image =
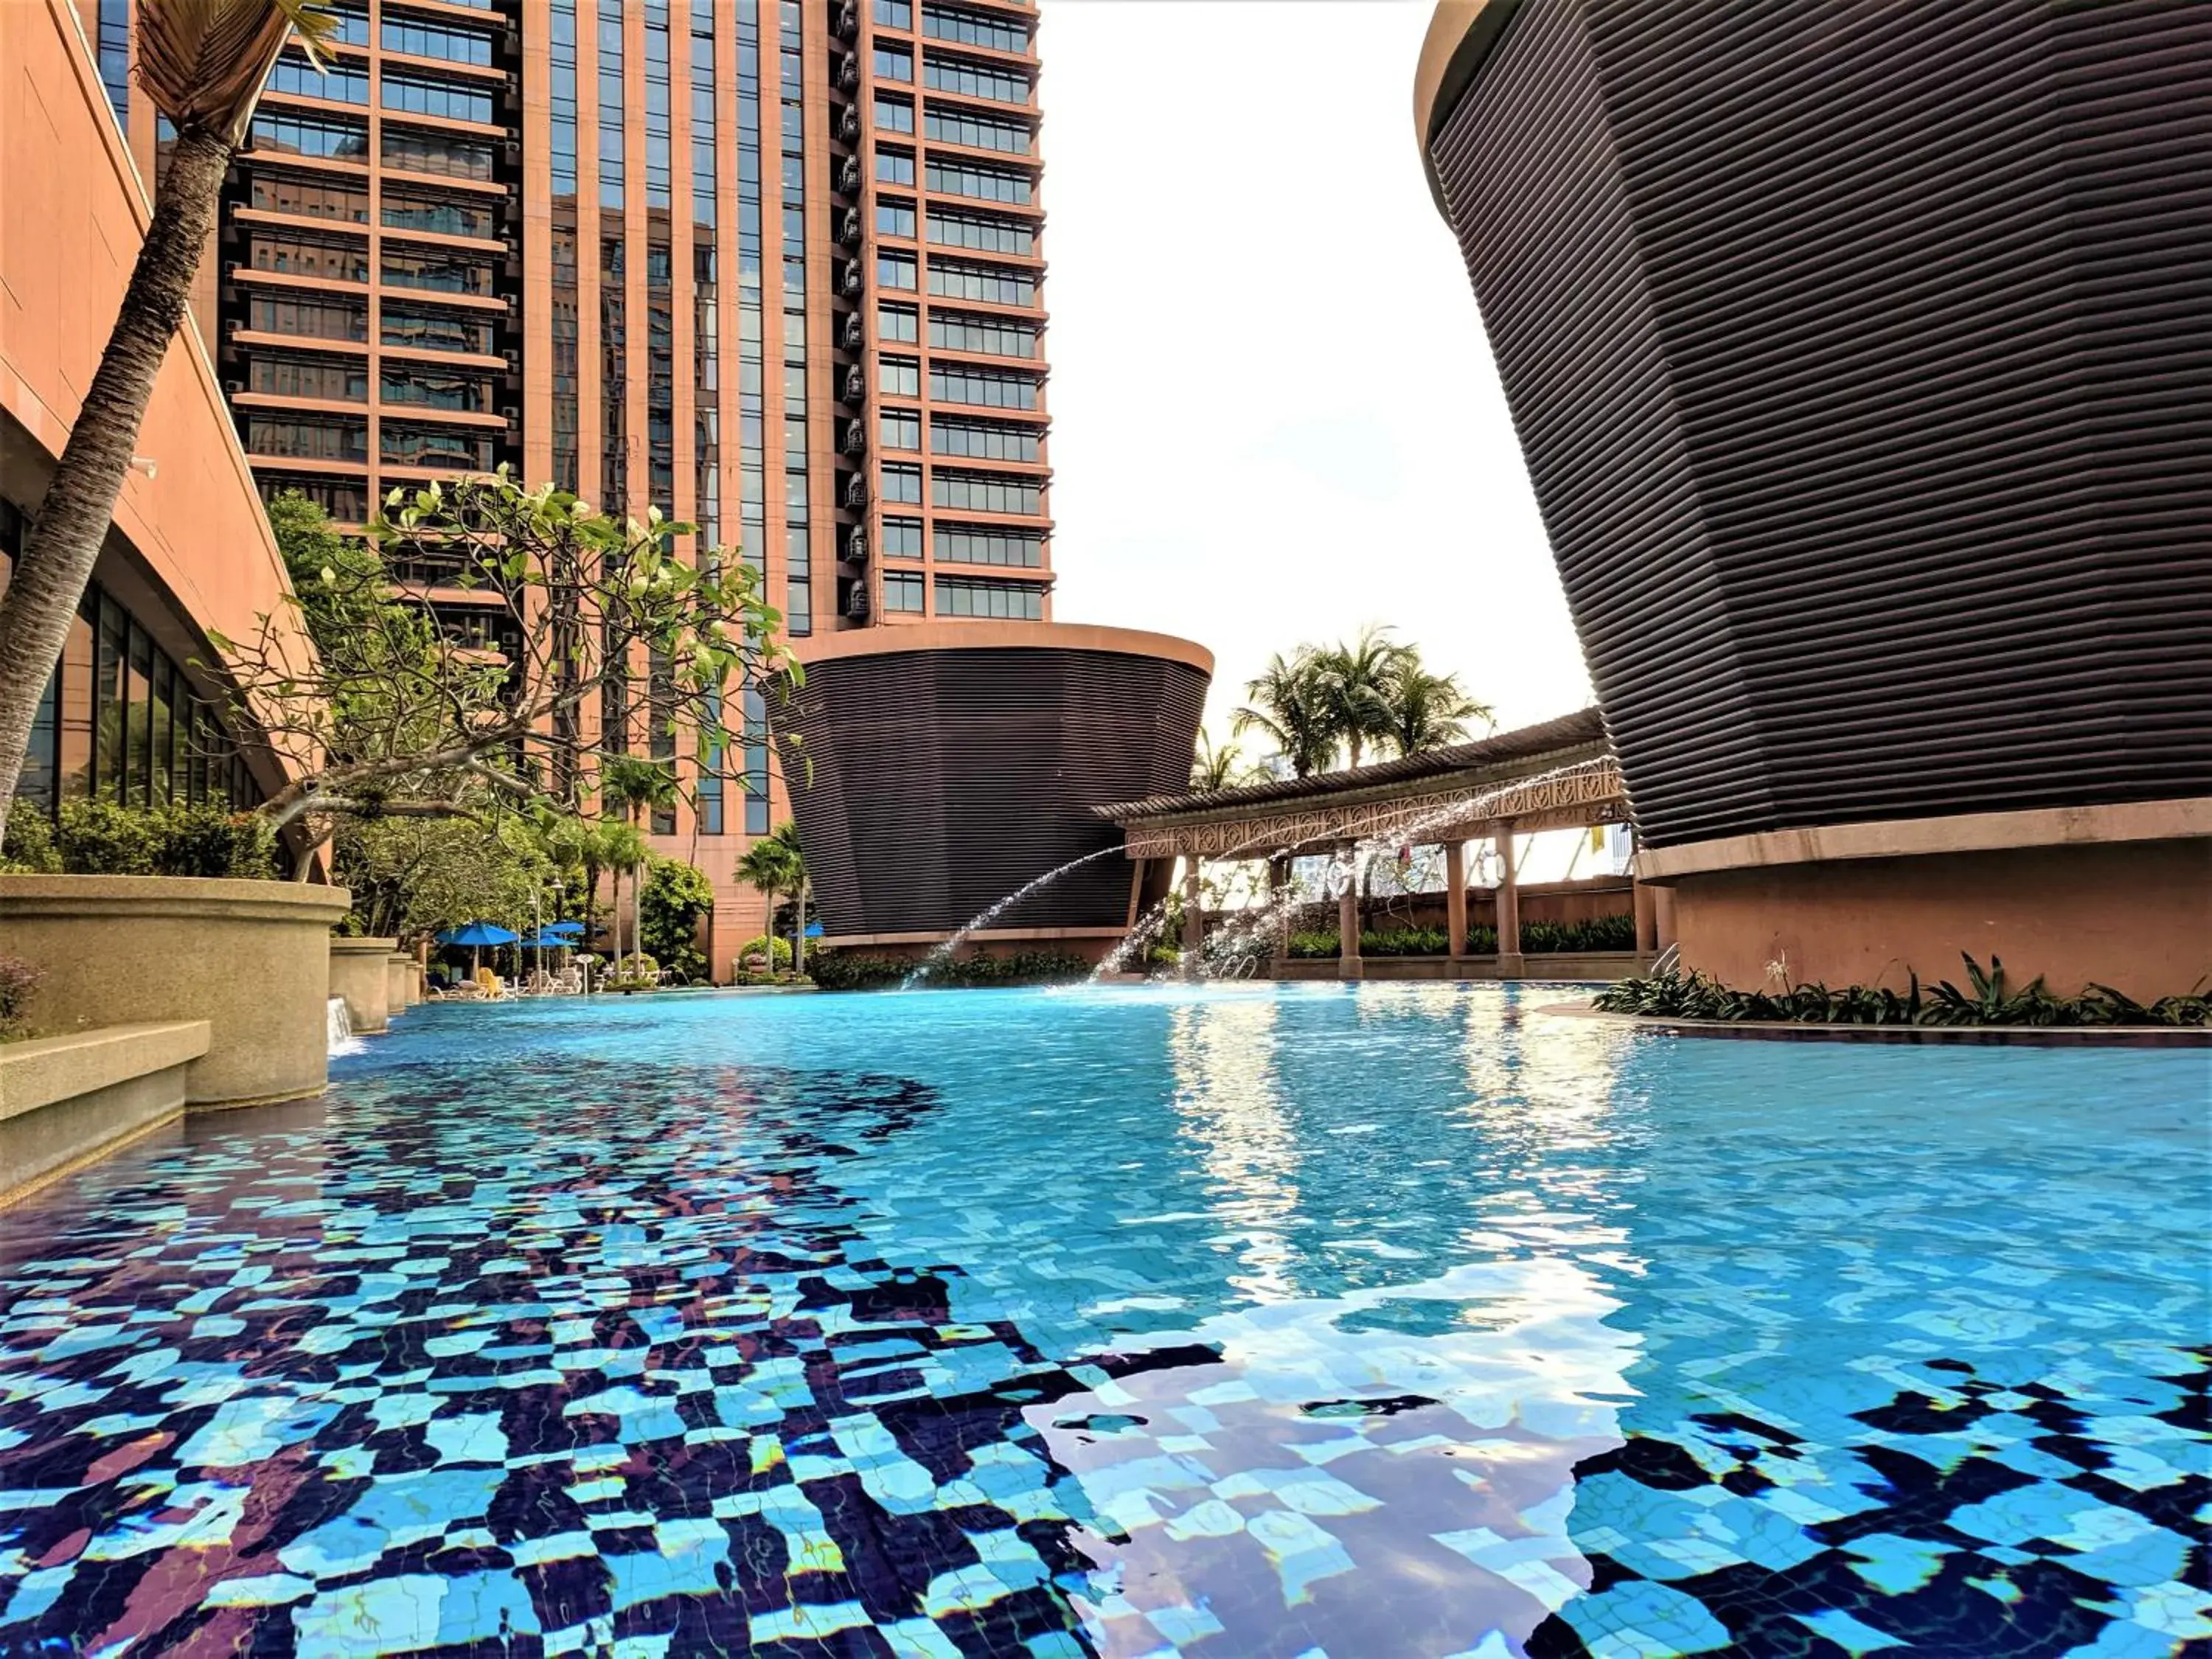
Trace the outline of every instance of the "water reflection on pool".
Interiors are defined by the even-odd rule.
[[[1555,991],[1374,986],[668,999],[419,1009],[339,1067],[325,1102],[195,1121],[0,1215],[0,1645],[131,1651],[1194,1655],[2167,1654],[2206,1639],[2208,1073],[2205,1053],[1673,1040],[1535,1012]]]

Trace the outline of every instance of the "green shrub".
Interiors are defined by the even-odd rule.
[[[193,805],[179,802],[156,814],[155,872],[173,876],[265,879],[275,876],[275,836],[267,821],[258,815],[232,811],[211,802]]]
[[[1027,951],[1000,957],[975,956],[935,965],[926,981],[935,988],[972,988],[1073,982],[1088,977],[1092,965],[1082,957],[1066,952]],[[817,986],[826,991],[876,990],[896,987],[921,964],[914,960],[858,955],[832,950],[809,957],[810,973]]]
[[[176,803],[156,808],[127,806],[106,799],[76,799],[63,802],[51,842],[53,862],[66,873],[95,875],[146,875],[265,879],[275,876],[275,835],[266,821],[255,814],[235,812],[216,803]],[[10,843],[16,842],[15,819],[36,814],[11,815]]]
[[[1620,915],[1563,924],[1541,921],[1524,923],[1520,933],[1522,952],[1528,955],[1624,951],[1634,950],[1635,927],[1633,916]],[[1445,954],[1449,940],[1444,929],[1426,927],[1362,931],[1362,956],[1392,957]],[[1334,928],[1298,930],[1291,936],[1291,956],[1300,958],[1334,958],[1338,953],[1338,935]],[[1498,947],[1496,929],[1483,924],[1468,928],[1467,954],[1478,956],[1496,954]]]
[[[41,971],[17,958],[0,954],[0,1041],[6,1041],[21,1035],[27,1018],[30,998],[42,978]]]
[[[0,841],[0,872],[44,874],[63,872],[61,856],[54,843],[52,822],[40,811],[20,801],[9,816],[5,838]]]
[[[763,959],[771,971],[789,970],[793,961],[793,948],[790,940],[779,936],[772,938],[757,936],[742,945],[735,955],[734,964],[739,973],[750,971],[745,965],[748,958],[759,957]]]
[[[1946,980],[1928,990],[1913,973],[1905,993],[1858,985],[1833,991],[1821,983],[1803,984],[1774,994],[1732,990],[1702,973],[1667,972],[1620,981],[1599,993],[1594,1006],[1607,1012],[1741,1023],[1784,1023],[1940,1027],[1987,1025],[2020,1027],[2142,1025],[2212,1026],[2212,999],[2200,994],[2168,996],[2147,1006],[2102,985],[2093,985],[2077,998],[2059,998],[2039,978],[2018,991],[2008,989],[2001,960],[1994,957],[1986,973],[1972,956],[1962,956],[1969,986],[1965,991]]]

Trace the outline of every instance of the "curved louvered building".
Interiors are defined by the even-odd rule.
[[[1434,20],[1416,86],[1418,132],[1436,199],[1461,242],[1580,635],[1633,801],[1647,878],[1672,884],[1684,960],[1744,984],[1784,959],[1793,977],[1956,976],[1962,949],[2061,981],[2172,993],[2212,972],[2212,8],[2183,0],[1774,0],[1757,7],[1632,0],[1446,0]]]
[[[1095,956],[1125,933],[1133,915],[1132,864],[1118,855],[1121,832],[1090,811],[1094,805],[1185,787],[1213,659],[1203,647],[1168,635],[1076,624],[969,622],[852,631],[817,638],[803,649],[806,680],[783,720],[800,737],[803,762],[787,755],[785,771],[829,945],[899,953],[927,949],[1038,876],[1086,855],[1101,854],[1000,915],[975,936],[983,947],[1062,949]]]

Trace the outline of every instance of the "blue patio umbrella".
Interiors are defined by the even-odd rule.
[[[575,937],[582,935],[587,931],[584,923],[572,921],[561,921],[545,925],[541,931],[545,935],[562,935]]]
[[[480,971],[480,951],[483,946],[518,943],[520,936],[515,933],[480,920],[471,921],[456,929],[450,929],[436,936],[441,944],[471,947],[472,951],[471,979]]]
[[[520,941],[524,947],[541,950],[573,948],[576,941],[571,936],[557,934],[549,927],[537,935]]]

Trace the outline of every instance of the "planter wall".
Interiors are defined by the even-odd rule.
[[[386,1000],[388,1015],[395,1016],[421,1001],[419,964],[411,955],[392,954],[386,960]]]
[[[191,1064],[185,1094],[189,1107],[217,1107],[283,1101],[318,1095],[327,1082],[326,1004],[331,985],[330,930],[350,907],[346,890],[276,882],[144,877],[0,875],[0,933],[10,952],[40,968],[44,976],[28,1012],[33,1036],[61,1036],[117,1024],[205,1019],[211,1028],[209,1051]]]
[[[351,1029],[356,1036],[380,1033],[388,1028],[390,1009],[391,959],[397,939],[332,938],[330,941],[330,994],[343,997],[347,1005]]]

